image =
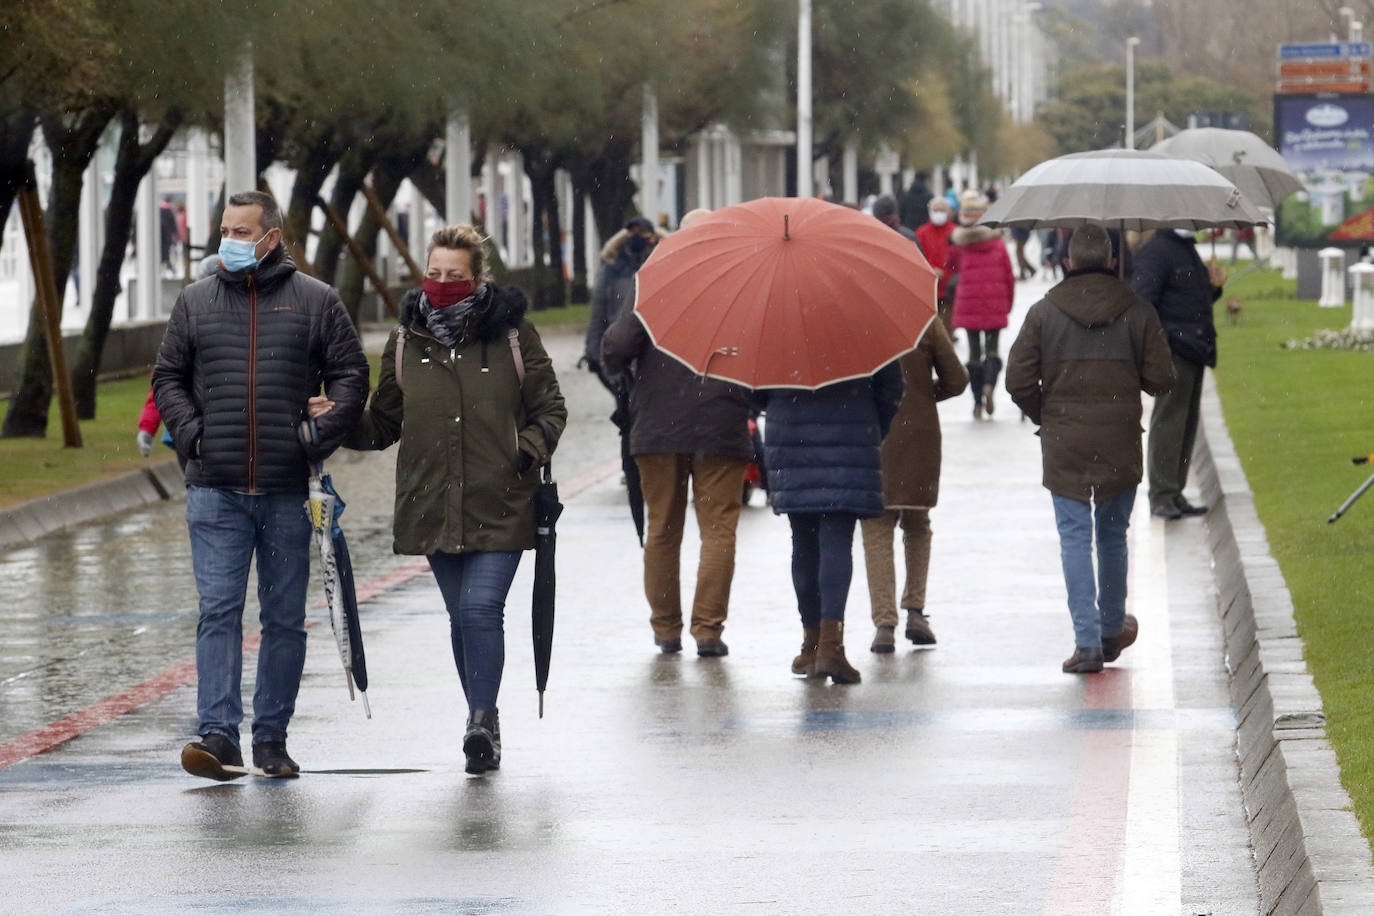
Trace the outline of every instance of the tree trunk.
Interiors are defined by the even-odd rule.
[[[587,187],[598,232],[603,240],[608,239],[623,227],[632,212],[633,198],[637,189],[630,178],[632,143],[625,139],[614,139],[603,148],[599,154],[588,159],[586,164],[588,183]]]
[[[335,183],[331,192],[330,203],[342,220],[346,222],[353,202],[370,167],[370,151],[359,146],[354,146],[345,152],[339,163]],[[344,239],[330,226],[326,225],[320,235],[315,261],[317,277],[330,285],[336,284],[339,261],[345,246]]]
[[[182,121],[180,112],[165,113],[148,143],[140,145],[138,111],[127,108],[121,115],[121,132],[110,197],[105,214],[104,241],[92,295],[92,306],[72,371],[78,418],[95,419],[96,411],[98,370],[111,323],[116,298],[120,290],[120,272],[131,231],[139,185],[170,140]]]
[[[422,145],[418,144],[400,154],[383,155],[377,159],[372,172],[372,187],[384,207],[389,207],[399,190],[401,183],[425,158],[430,144],[427,139]],[[341,299],[357,325],[358,312],[364,290],[364,276],[360,266],[350,258],[345,265],[343,279],[340,286]],[[370,207],[365,212],[354,238],[367,257],[375,261],[378,237],[382,230],[381,223]]]
[[[302,253],[308,252],[308,240],[311,227],[311,219],[322,185],[339,160],[342,152],[334,145],[323,141],[310,146],[303,161],[298,164],[295,178],[285,219],[289,236],[299,243]]]
[[[566,288],[562,275],[561,252],[558,241],[557,209],[555,173],[558,166],[557,156],[545,148],[537,146],[521,147],[526,175],[530,177],[533,203],[531,217],[534,228],[535,275],[537,279],[532,303],[535,311],[566,304]],[[545,262],[546,253],[550,255],[547,266]]]
[[[436,211],[442,221],[447,222],[448,218],[446,210],[446,180],[445,171],[432,163],[426,157],[408,177]]]
[[[586,266],[587,239],[584,215],[586,207],[586,196],[585,187],[579,174],[573,173],[573,204],[572,225],[573,229],[572,260],[572,282],[570,291],[571,301],[584,303],[590,301],[589,283]]]
[[[78,233],[81,189],[85,170],[97,148],[101,134],[114,114],[113,106],[99,103],[82,110],[67,122],[56,112],[45,113],[42,118],[43,133],[53,157],[53,181],[44,222],[51,249],[59,308],[65,291],[74,256]],[[53,379],[40,307],[36,298],[32,305],[28,330],[26,335],[20,383],[10,401],[0,438],[43,437],[46,433],[49,409],[53,394]]]
[[[0,121],[0,229],[3,229],[24,174],[23,166],[36,124],[36,114],[32,109],[22,105],[16,113]],[[0,247],[3,247],[3,231],[0,231]]]

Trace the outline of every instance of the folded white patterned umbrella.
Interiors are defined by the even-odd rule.
[[[1013,183],[986,212],[981,224],[996,227],[1034,228],[1043,227],[1075,228],[1086,223],[1114,229],[1135,230],[1178,228],[1237,227],[1266,224],[1266,220],[1229,180],[1202,163],[1146,151],[1112,149],[1064,155],[1035,166]]]
[[[1247,199],[1258,206],[1274,209],[1287,197],[1304,189],[1303,185],[1279,153],[1258,136],[1249,131],[1214,128],[1194,128],[1185,130],[1151,147],[1151,151],[1174,157],[1196,160],[1209,166],[1234,183]]]

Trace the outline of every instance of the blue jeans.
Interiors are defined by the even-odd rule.
[[[495,710],[504,664],[503,614],[505,602],[521,557],[520,551],[454,553],[429,554],[428,559],[449,613],[452,649],[461,684],[470,709]]]
[[[190,485],[187,496],[187,520],[192,550],[192,564],[200,598],[196,650],[198,677],[197,704],[201,735],[219,733],[237,743],[243,715],[241,693],[243,616],[250,565],[256,552],[262,636],[253,704],[252,742],[285,741],[301,678],[306,648],[305,605],[310,564],[311,526],[304,506],[305,494],[246,494]]]
[[[857,516],[847,513],[797,513],[788,516],[792,532],[792,576],[803,628],[818,628],[821,619],[843,621],[853,571],[852,545]]]
[[[1136,495],[1136,487],[1132,487],[1104,501],[1083,502],[1052,494],[1061,547],[1061,557],[1076,645],[1080,648],[1100,648],[1103,635],[1114,636],[1121,632],[1124,622],[1128,566],[1126,534]],[[1092,556],[1094,526],[1096,530],[1097,562],[1096,583]]]

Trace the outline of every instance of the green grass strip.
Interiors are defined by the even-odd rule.
[[[1295,283],[1281,280],[1277,271],[1258,271],[1236,278],[1217,307],[1220,357],[1216,377],[1226,421],[1254,496],[1256,508],[1291,592],[1306,659],[1324,702],[1330,738],[1340,761],[1341,775],[1367,840],[1374,825],[1374,554],[1374,492],[1364,498],[1334,525],[1326,519],[1374,470],[1374,466],[1352,466],[1351,457],[1374,452],[1374,352],[1283,349],[1284,341],[1349,326],[1351,308],[1319,308],[1314,301],[1295,299]],[[1237,321],[1229,323],[1223,303],[1232,297],[1244,302]]]

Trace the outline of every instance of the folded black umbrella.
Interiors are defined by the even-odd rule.
[[[618,428],[621,440],[621,459],[630,510],[640,546],[644,545],[645,517],[644,500],[638,466],[630,452],[630,435],[632,424],[629,404],[631,383],[628,376],[607,377],[603,373],[601,380],[615,398],[615,409],[610,417],[611,422]]]
[[[536,536],[534,577],[531,615],[536,687],[539,694],[539,716],[543,717],[543,696],[547,684],[550,667],[555,614],[556,574],[555,568],[556,522],[563,510],[550,466],[545,464],[542,481],[538,486],[534,499]]]

